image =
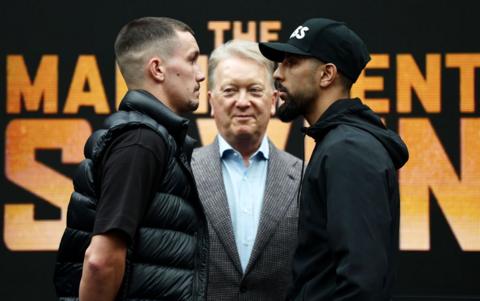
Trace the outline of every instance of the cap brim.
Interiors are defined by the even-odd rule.
[[[286,53],[293,54],[310,56],[311,54],[301,50],[293,45],[287,43],[269,42],[267,43],[259,43],[259,49],[263,56],[273,61],[278,62],[282,62],[284,58]]]

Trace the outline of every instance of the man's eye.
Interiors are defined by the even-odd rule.
[[[291,66],[295,64],[296,64],[297,60],[295,57],[288,57],[281,63],[284,65]]]
[[[236,92],[234,88],[226,88],[223,90],[223,94],[226,95],[232,95]]]
[[[195,64],[196,64],[199,56],[198,54],[193,54],[195,55],[191,55],[189,58],[190,63]]]
[[[254,96],[259,97],[263,96],[263,89],[259,88],[251,88],[250,90],[249,88],[249,93],[250,93]]]

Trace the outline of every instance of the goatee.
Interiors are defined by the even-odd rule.
[[[300,106],[299,106],[287,96],[287,97],[282,104],[278,105],[276,109],[276,116],[283,122],[290,122],[297,118],[297,117],[302,115],[302,110]],[[278,103],[281,101],[277,102]]]
[[[283,122],[290,122],[302,114],[302,109],[297,103],[293,101],[291,96],[288,91],[279,81],[275,81],[275,87],[280,94],[280,96],[277,102],[276,111],[276,116]]]

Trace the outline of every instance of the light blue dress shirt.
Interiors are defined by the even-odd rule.
[[[222,162],[222,173],[232,222],[236,245],[240,258],[242,268],[245,272],[252,251],[256,236],[262,208],[265,185],[267,174],[269,151],[269,144],[265,135],[258,150],[250,156],[249,167],[245,167],[241,154],[230,146],[219,134],[218,136],[219,149]]]

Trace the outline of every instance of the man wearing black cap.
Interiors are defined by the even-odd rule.
[[[376,115],[358,99],[349,98],[350,88],[370,59],[368,51],[362,40],[343,23],[323,18],[309,19],[296,28],[286,43],[260,43],[260,50],[265,57],[280,63],[274,74],[281,102],[276,113],[282,121],[290,121],[302,114],[310,125],[304,132],[315,139],[316,145],[304,176],[300,207],[298,244],[295,254],[293,268],[295,281],[290,293],[291,300],[390,300],[394,275],[394,258],[398,248],[399,208],[399,193],[397,171],[408,159],[408,150],[398,135],[387,129]]]

